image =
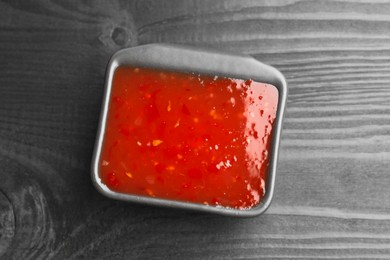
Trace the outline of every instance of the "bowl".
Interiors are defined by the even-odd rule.
[[[104,96],[92,163],[92,181],[99,192],[108,197],[119,200],[145,204],[201,211],[231,216],[246,217],[262,214],[270,205],[274,192],[275,177],[282,124],[287,97],[287,87],[285,79],[279,71],[247,55],[231,54],[209,49],[167,44],[149,44],[121,50],[113,55],[107,67]]]

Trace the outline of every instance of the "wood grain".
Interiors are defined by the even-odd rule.
[[[390,69],[390,1],[318,1],[281,0],[275,1],[183,1],[179,0],[165,1],[148,0],[138,1],[9,1],[0,1],[0,160],[0,259],[217,259],[390,259],[390,253]],[[277,174],[275,199],[266,214],[257,218],[237,219],[176,210],[149,207],[112,201],[99,195],[91,185],[89,167],[93,148],[103,88],[105,66],[110,56],[118,49],[153,42],[169,42],[211,47],[250,55],[281,70],[289,82],[289,95]]]

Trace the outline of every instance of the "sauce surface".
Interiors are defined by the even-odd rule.
[[[272,127],[276,115],[278,92],[274,86],[249,80],[243,80],[187,73],[183,73],[131,67],[118,67],[115,72],[111,92],[105,132],[99,163],[99,172],[101,180],[110,190],[123,193],[241,209],[248,209],[258,204],[265,193],[265,185],[269,164],[269,154]]]

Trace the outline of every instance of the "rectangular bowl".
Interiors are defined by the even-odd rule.
[[[262,63],[250,56],[244,55],[235,55],[207,49],[164,44],[151,44],[121,50],[114,54],[109,62],[106,73],[105,89],[97,135],[92,163],[92,181],[99,192],[108,197],[119,200],[152,205],[187,209],[232,216],[245,217],[255,216],[264,213],[269,206],[273,196],[280,138],[282,127],[282,123],[287,97],[287,87],[286,82],[283,76],[279,71],[272,67]],[[99,160],[101,152],[105,130],[111,90],[115,70],[119,66],[126,66],[151,68],[182,72],[187,72],[241,79],[251,79],[258,82],[271,84],[277,88],[279,95],[276,117],[273,125],[271,145],[269,161],[269,168],[268,177],[266,183],[266,192],[261,202],[256,206],[250,209],[244,210],[213,206],[141,196],[120,193],[110,190],[101,180],[99,176]]]

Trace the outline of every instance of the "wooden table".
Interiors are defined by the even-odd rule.
[[[390,1],[384,1],[238,1],[170,1],[142,0],[134,2],[124,1],[10,1],[0,1],[0,259],[153,259],[224,259],[228,258],[263,259],[311,259],[316,258],[347,259],[390,259]],[[231,52],[250,54],[282,71],[289,82],[289,95],[277,173],[276,192],[272,205],[265,215],[256,218],[242,219],[116,202],[99,195],[90,182],[90,164],[102,98],[105,68],[110,56],[118,49],[153,42],[164,42],[213,47]]]

